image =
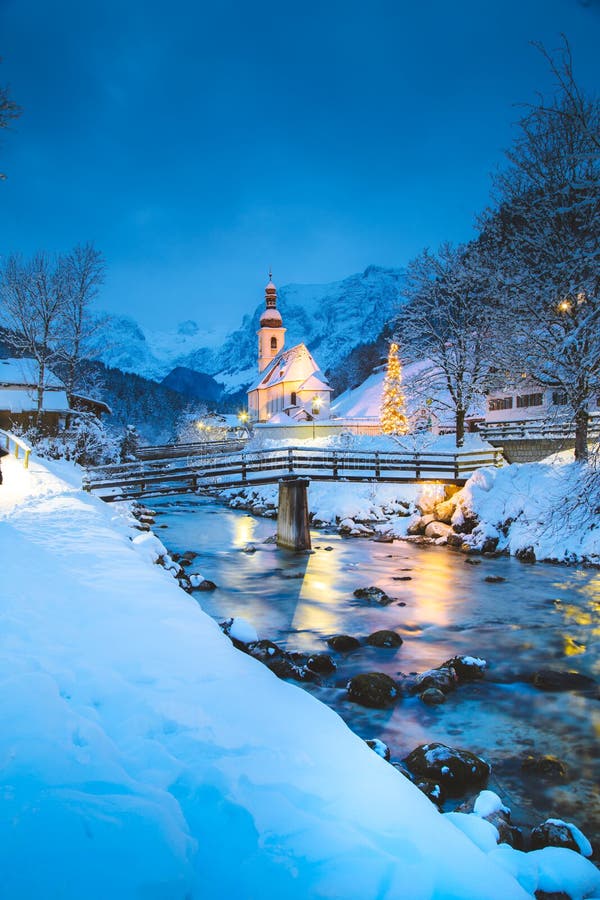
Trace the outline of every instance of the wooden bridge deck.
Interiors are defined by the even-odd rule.
[[[230,453],[218,455],[150,460],[88,469],[82,487],[108,501],[112,501],[193,492],[203,488],[221,489],[275,483],[285,476],[298,475],[321,481],[346,481],[404,483],[427,481],[463,485],[477,468],[484,466],[500,466],[504,464],[501,448],[451,453],[426,453],[345,452],[301,447],[274,450]]]

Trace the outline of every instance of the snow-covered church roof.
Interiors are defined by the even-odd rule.
[[[300,382],[300,389],[331,390],[314,359],[304,344],[300,343],[287,350],[283,350],[273,358],[250,387],[249,391],[267,388],[285,382]],[[320,385],[312,388],[306,384],[313,377],[315,377],[315,384]]]

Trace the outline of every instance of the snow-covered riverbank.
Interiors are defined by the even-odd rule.
[[[574,852],[552,848],[524,855],[484,838],[485,854],[411,784],[356,737],[332,711],[239,652],[165,570],[152,564],[131,540],[133,519],[78,490],[79,473],[69,465],[34,463],[28,474],[13,460],[4,461],[5,484],[0,490],[0,538],[3,554],[1,606],[3,622],[0,663],[4,816],[0,825],[3,889],[5,897],[118,898],[248,897],[415,898],[513,899],[532,895],[537,886],[569,889],[573,897],[593,896],[600,888],[600,878],[592,865]],[[482,828],[471,827],[477,843],[482,844]],[[511,873],[517,873],[527,889],[521,888]]]
[[[438,507],[450,493],[438,484],[404,485],[338,482],[334,484],[315,481],[310,486],[309,502],[313,523],[317,526],[336,526],[341,532],[355,536],[385,535],[401,539],[420,533],[444,543],[452,529],[462,537],[455,545],[463,543],[474,552],[489,548],[527,558],[563,563],[581,562],[600,566],[600,473],[587,466],[568,460],[569,453],[550,461],[478,470],[465,486],[442,507]],[[223,491],[224,500],[234,507],[247,508],[258,514],[274,516],[277,508],[277,484]],[[431,449],[447,451],[449,438],[444,437],[431,444]],[[442,525],[430,534],[425,531],[428,524],[439,519]],[[366,448],[370,439],[361,438],[361,447]],[[380,446],[381,438],[375,438],[373,446]],[[481,446],[481,440],[473,441],[470,446]]]

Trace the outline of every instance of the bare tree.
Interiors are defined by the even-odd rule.
[[[549,100],[528,106],[512,148],[507,153],[509,166],[495,177],[494,206],[482,216],[480,244],[489,264],[498,272],[499,297],[511,315],[512,347],[518,350],[521,368],[542,384],[561,388],[568,400],[575,425],[575,457],[581,461],[588,458],[588,425],[591,399],[600,391],[600,106],[597,99],[585,96],[574,79],[570,50],[567,41],[557,60],[540,47],[556,78],[556,94]]]
[[[65,382],[69,396],[75,390],[80,374],[80,363],[91,355],[90,341],[101,327],[101,323],[91,316],[91,307],[97,297],[100,287],[104,281],[105,263],[101,252],[96,249],[92,243],[78,245],[68,254],[59,260],[65,283],[64,302],[61,310],[60,345],[60,354],[66,366]]]
[[[414,359],[428,359],[432,365],[423,368],[424,390],[446,388],[456,421],[456,446],[464,444],[465,417],[476,399],[482,395],[489,383],[493,343],[491,335],[496,326],[497,308],[491,298],[490,276],[481,265],[476,245],[453,247],[449,244],[443,244],[436,255],[425,249],[408,267],[407,292],[409,303],[403,307],[398,326],[398,338],[403,348]]]
[[[0,319],[5,328],[9,330],[8,340],[18,352],[35,359],[38,365],[36,427],[42,426],[44,391],[50,366],[58,359],[57,343],[60,331],[61,315],[65,300],[65,282],[63,269],[60,264],[53,264],[45,253],[38,253],[28,262],[15,255],[9,257],[0,275]]]
[[[11,99],[8,86],[0,86],[0,129],[5,129],[9,128],[13,120],[19,117],[21,113],[21,108]],[[6,180],[6,175],[0,172],[0,180]]]

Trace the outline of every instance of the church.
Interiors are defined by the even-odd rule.
[[[304,342],[285,350],[285,331],[281,314],[277,308],[277,291],[269,272],[269,281],[265,290],[265,309],[261,314],[258,332],[258,377],[248,390],[248,408],[250,420],[254,422],[269,422],[273,424],[288,424],[327,419],[330,413],[330,402],[332,390]]]

